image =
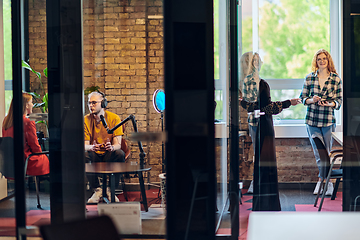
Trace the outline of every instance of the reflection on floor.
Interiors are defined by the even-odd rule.
[[[142,229],[142,234],[152,234],[161,235],[165,234],[165,215],[164,209],[160,203],[160,198],[158,189],[151,189],[146,191],[149,209],[149,212],[141,211]],[[43,210],[36,209],[37,203],[36,192],[31,191],[26,193],[26,203],[27,210],[26,219],[26,224],[37,226],[46,224],[50,224],[50,198],[48,193],[40,192],[40,199]],[[15,236],[15,197],[0,201],[0,236]],[[98,216],[97,205],[87,205],[87,217]],[[140,194],[139,192],[128,192],[128,201],[141,201]],[[118,195],[120,201],[125,202],[123,195]],[[1,237],[0,240],[4,240]]]
[[[312,194],[313,188],[295,188],[290,189],[280,189],[280,198],[282,211],[317,211],[318,208],[313,207],[315,196]],[[166,230],[165,225],[165,217],[163,209],[159,206],[160,202],[157,189],[147,190],[148,201],[150,205],[148,213],[142,212],[142,231],[146,234],[165,234]],[[44,210],[38,210],[36,207],[36,195],[34,191],[27,192],[26,204],[27,208],[27,225],[37,225],[50,223],[50,207],[49,194],[41,192],[40,197],[42,206]],[[15,213],[14,208],[15,204],[14,197],[0,202],[0,236],[15,236]],[[242,204],[240,207],[240,223],[239,240],[246,240],[248,217],[251,212],[252,202],[252,195],[246,193],[245,188],[243,191]],[[338,192],[336,199],[332,201],[330,197],[326,197],[323,206],[322,211],[342,211],[342,192]],[[231,225],[229,212],[225,212],[220,228],[217,233],[219,235],[229,235]],[[93,216],[97,215],[97,205],[88,205],[88,216]],[[129,201],[140,201],[140,193],[129,194]],[[124,201],[123,196],[119,195],[120,200]],[[6,238],[0,237],[0,240],[7,240]],[[30,239],[39,240],[35,238],[28,238]]]
[[[287,211],[318,212],[318,207],[313,207],[316,196],[317,195],[313,195],[313,188],[303,188],[301,189],[280,189],[280,199],[282,211]],[[242,203],[240,206],[240,213],[239,219],[240,223],[239,232],[239,240],[246,240],[247,234],[247,229],[249,214],[251,213],[252,203],[252,194],[246,194],[246,189],[243,189]],[[331,196],[327,196],[324,200],[321,212],[325,212],[327,211],[342,212],[342,192],[338,192],[335,200],[330,200]],[[229,235],[231,231],[230,214],[228,211],[224,216],[222,222],[218,231],[217,230],[217,235]],[[318,204],[319,206],[320,201],[319,199]]]

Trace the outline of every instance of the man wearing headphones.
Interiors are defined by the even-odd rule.
[[[96,91],[88,94],[88,105],[90,113],[85,116],[84,121],[85,156],[86,162],[125,162],[125,155],[121,148],[121,143],[123,132],[121,127],[117,128],[112,134],[108,134],[107,130],[101,120],[101,116],[103,116],[105,120],[105,125],[107,124],[108,128],[112,128],[121,122],[120,117],[114,113],[105,110],[107,104],[107,100],[105,96],[102,92]],[[102,194],[102,189],[99,184],[98,175],[94,174],[87,174],[87,178],[89,182],[90,187],[94,192],[92,196],[88,199],[87,203],[98,203]],[[115,176],[115,187],[118,187],[120,179],[120,173]],[[110,190],[108,187],[107,192],[108,198],[110,201]],[[119,200],[115,195],[115,201],[118,202]]]

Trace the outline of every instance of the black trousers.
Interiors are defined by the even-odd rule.
[[[100,155],[94,152],[85,152],[85,160],[87,163],[98,162],[125,162],[125,156],[124,152],[120,149],[112,152],[107,151],[104,155]],[[98,177],[102,177],[104,175],[100,174],[86,174],[91,189],[95,189],[99,187],[100,187],[100,185]],[[115,188],[118,188],[120,180],[121,174],[115,174]],[[103,179],[104,182],[107,179]]]

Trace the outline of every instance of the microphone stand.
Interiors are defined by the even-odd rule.
[[[133,125],[134,131],[134,132],[138,132],[137,126],[135,118],[136,117],[132,114],[130,114],[130,115],[118,124],[112,128],[107,130],[108,133],[111,134],[118,128],[124,124],[128,121],[131,120]],[[140,153],[139,152],[140,161],[140,165],[143,166],[144,166],[144,159],[146,154],[143,149],[143,147],[141,141],[138,141],[138,145]]]
[[[164,152],[164,139],[162,142],[162,173],[165,173],[165,160],[163,159],[165,159],[164,155],[165,157]],[[162,111],[161,113],[161,128],[163,133],[164,130],[164,126],[163,122],[165,121],[163,119],[164,115]]]

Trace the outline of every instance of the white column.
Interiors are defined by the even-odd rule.
[[[5,84],[4,65],[4,37],[3,30],[4,32],[3,23],[3,0],[0,0],[0,90],[0,120],[1,126],[2,128],[2,123],[5,116]],[[0,136],[2,136],[2,132],[0,132]]]
[[[330,0],[330,52],[334,62],[335,67],[340,76],[341,76],[341,72],[342,72],[340,67],[341,59],[341,52],[340,48],[341,44],[341,36],[342,36],[340,27],[341,22],[340,15],[340,1],[342,0]]]
[[[223,105],[223,124],[219,125],[221,128],[220,132],[221,132],[222,143],[221,152],[221,159],[220,176],[221,192],[220,205],[222,206],[225,202],[227,195],[227,146],[228,130],[229,100],[229,91],[228,93],[229,85],[229,44],[228,46],[229,38],[229,0],[219,0],[219,78],[221,86],[222,91]]]

